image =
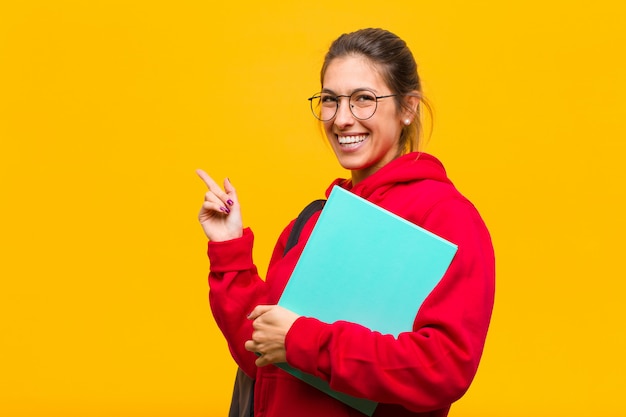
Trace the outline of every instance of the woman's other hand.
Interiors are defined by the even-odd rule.
[[[243,233],[243,229],[241,213],[235,189],[227,178],[224,181],[224,191],[217,184],[207,173],[199,169],[196,172],[206,185],[208,190],[205,194],[204,202],[198,216],[199,221],[208,239],[216,242],[229,240],[241,237]]]
[[[255,363],[259,367],[274,363],[286,362],[285,338],[289,330],[293,324],[300,316],[293,312],[277,305],[258,305],[247,318],[253,321],[253,329],[252,340],[248,340],[245,344],[246,350],[260,354],[260,356]]]

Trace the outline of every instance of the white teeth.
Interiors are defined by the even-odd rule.
[[[338,139],[339,143],[343,145],[348,144],[352,144],[359,143],[363,141],[367,138],[367,135],[360,135],[358,136],[338,136]]]

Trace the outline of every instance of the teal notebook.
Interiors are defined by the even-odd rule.
[[[442,278],[458,249],[455,245],[428,231],[335,185],[282,295],[278,304],[303,316],[314,317],[324,322],[331,323],[340,320],[358,323],[372,330],[396,336],[402,332],[411,331],[415,317],[423,301]],[[276,365],[339,400],[370,416],[374,413],[377,403],[366,399],[358,398],[332,390],[327,382],[293,368],[284,362]]]

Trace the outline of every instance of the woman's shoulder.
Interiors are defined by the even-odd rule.
[[[472,202],[466,197],[451,183],[428,179],[398,184],[388,189],[384,194],[384,198],[377,204],[416,224],[421,225],[427,223],[429,217],[435,216],[468,218],[479,215]]]
[[[385,194],[387,199],[394,200],[404,200],[409,202],[413,207],[428,207],[443,201],[451,200],[460,203],[469,203],[469,200],[457,189],[453,183],[434,179],[425,178],[420,180],[398,183],[388,189]]]

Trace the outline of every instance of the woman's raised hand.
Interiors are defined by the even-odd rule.
[[[203,170],[198,169],[196,172],[206,185],[208,190],[205,194],[204,202],[198,216],[199,221],[208,239],[216,242],[229,240],[241,237],[243,233],[243,227],[240,207],[235,189],[227,178],[224,181],[224,190]]]

